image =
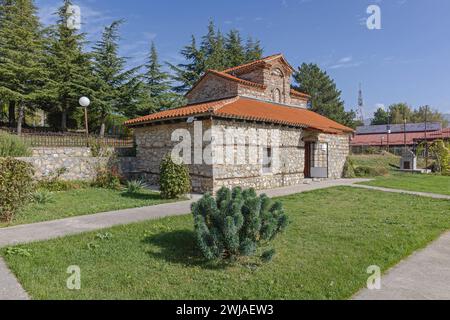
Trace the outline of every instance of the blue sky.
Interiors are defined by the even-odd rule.
[[[445,113],[450,113],[450,13],[450,1],[446,0],[240,0],[166,0],[162,1],[132,0],[73,0],[81,8],[83,31],[88,33],[90,42],[98,39],[103,26],[121,17],[127,21],[122,28],[121,53],[130,58],[129,64],[140,64],[146,55],[151,39],[156,42],[161,60],[176,63],[182,61],[178,51],[189,41],[191,33],[198,36],[205,34],[208,21],[211,17],[223,32],[236,27],[246,36],[250,35],[261,40],[266,55],[282,52],[295,68],[303,62],[313,62],[318,64],[330,74],[341,91],[347,109],[354,109],[357,103],[358,83],[362,82],[367,118],[380,104],[387,105],[397,102],[406,102],[415,107],[427,104]],[[46,24],[53,22],[55,18],[52,14],[60,4],[61,0],[36,0],[42,21]],[[373,3],[381,8],[382,30],[370,30],[366,27],[367,7]]]

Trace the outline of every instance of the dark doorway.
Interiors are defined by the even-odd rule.
[[[404,170],[411,170],[411,163],[408,161],[404,161]]]
[[[310,178],[311,176],[311,172],[312,154],[313,156],[312,151],[313,143],[311,142],[305,142],[305,163],[304,174],[305,178]]]

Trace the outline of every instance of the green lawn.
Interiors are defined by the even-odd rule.
[[[439,194],[450,195],[450,176],[427,175],[423,174],[394,173],[389,176],[383,177],[377,177],[373,181],[361,183],[361,184],[380,187],[413,191],[433,193]]]
[[[256,267],[252,264],[240,264],[227,266],[205,263],[195,251],[192,216],[188,215],[117,227],[103,231],[111,233],[113,238],[101,240],[93,232],[19,247],[32,255],[6,255],[6,248],[1,253],[28,293],[35,299],[347,299],[364,286],[369,275],[365,272],[370,265],[378,265],[385,271],[416,250],[423,247],[450,228],[449,201],[345,187],[338,187],[280,198],[292,222],[287,231],[274,241],[277,254],[272,262]],[[71,291],[66,288],[67,268],[73,264],[81,267],[81,291]]]
[[[384,154],[380,155],[353,155],[349,157],[353,162],[356,167],[362,166],[371,167],[383,167],[391,170],[393,169],[392,165],[398,167],[400,164],[400,157],[396,156],[392,154]]]
[[[52,202],[44,204],[40,204],[32,203],[23,209],[17,216],[12,223],[8,225],[0,223],[0,227],[46,221],[70,217],[124,209],[129,208],[149,206],[167,202],[161,199],[158,193],[144,190],[137,194],[132,195],[124,193],[120,191],[96,188],[83,189],[59,192],[53,193]]]

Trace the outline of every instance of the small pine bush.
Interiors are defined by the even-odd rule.
[[[15,135],[12,135],[8,133],[0,131],[0,157],[26,157],[31,156],[31,152],[28,145],[19,137]]]
[[[12,158],[0,158],[0,221],[11,222],[18,210],[21,208],[30,200],[35,186],[33,182],[34,170],[32,165],[26,162]]]
[[[265,195],[257,196],[255,190],[251,189],[243,191],[239,188],[232,189],[222,188],[214,199],[213,195],[207,194],[200,200],[192,205],[192,212],[194,216],[194,224],[197,244],[203,256],[209,260],[225,259],[234,260],[242,256],[254,256],[262,242],[267,242],[274,239],[276,235],[284,230],[288,224],[288,220],[280,201],[274,202]],[[275,255],[272,249],[269,253],[261,257],[263,261],[268,261]]]
[[[161,197],[165,199],[174,199],[184,195],[191,191],[191,183],[189,174],[189,170],[186,165],[182,164],[176,164],[172,159],[170,155],[167,155],[161,163],[160,168],[160,182]]]

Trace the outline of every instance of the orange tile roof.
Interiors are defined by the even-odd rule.
[[[160,120],[166,120],[170,119],[204,115],[227,118],[274,123],[313,129],[328,133],[337,134],[341,134],[347,132],[353,132],[353,130],[327,118],[306,109],[299,108],[281,105],[249,98],[237,97],[233,98],[192,105],[180,108],[164,111],[128,121],[125,124],[130,126],[152,122]]]
[[[197,104],[190,105],[183,107],[167,110],[145,116],[130,120],[126,121],[124,125],[131,125],[150,122],[161,120],[179,118],[189,117],[194,115],[198,115],[210,113],[227,103],[232,102],[239,98],[235,97],[233,98],[216,101]]]
[[[298,97],[303,98],[308,100],[311,96],[305,93],[297,91],[293,89],[291,89],[290,92],[291,95]]]

